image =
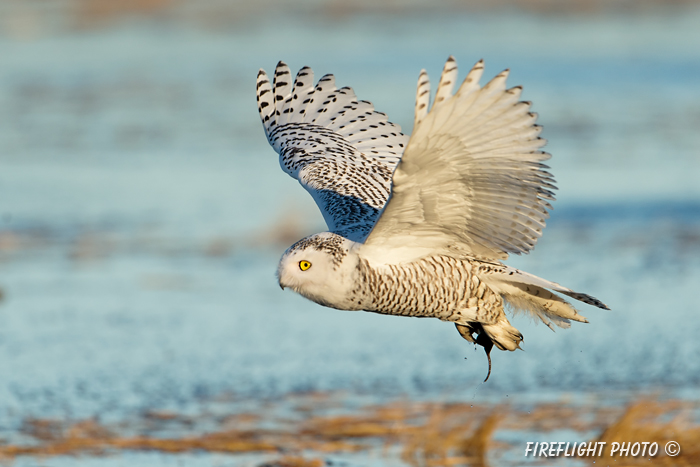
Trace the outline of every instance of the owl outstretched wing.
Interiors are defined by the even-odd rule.
[[[313,86],[313,71],[307,67],[300,69],[293,83],[289,68],[284,62],[278,62],[272,84],[264,70],[260,70],[257,80],[257,95],[258,107],[268,141],[280,157],[280,164],[284,171],[297,180],[311,195],[319,207],[330,230],[354,241],[363,241],[374,225],[389,196],[392,174],[404,150],[409,137],[402,134],[399,126],[387,121],[386,115],[376,111],[370,102],[358,100],[350,87],[337,89],[333,75],[325,75]]]
[[[444,67],[433,104],[429,111],[429,79],[424,69],[420,74],[417,93],[414,132],[394,173],[391,198],[365,243],[367,253],[401,249],[407,256],[420,255],[425,251],[472,255],[493,259],[506,259],[509,253],[527,253],[532,249],[542,233],[553,198],[554,181],[543,162],[551,156],[539,150],[547,142],[539,136],[542,127],[535,124],[537,115],[530,112],[530,102],[520,102],[521,87],[506,88],[507,69],[481,88],[478,83],[483,71],[483,61],[478,61],[454,95],[452,91],[457,77],[457,64],[451,56]]]

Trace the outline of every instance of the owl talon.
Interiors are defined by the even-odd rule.
[[[485,382],[489,379],[491,371],[491,367],[490,350],[492,349],[484,347],[485,352],[487,357],[488,363],[488,372],[486,377],[484,381]]]
[[[488,363],[488,373],[484,381],[485,383],[489,379],[492,367],[491,362],[490,353],[494,345],[490,338],[486,334],[483,330],[478,336],[476,340],[476,344],[480,345],[483,347],[487,357]]]

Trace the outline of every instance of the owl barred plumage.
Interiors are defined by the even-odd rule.
[[[417,317],[435,317],[445,321],[460,322],[468,315],[485,324],[494,324],[497,320],[503,305],[502,298],[480,281],[477,273],[479,266],[477,262],[444,256],[428,256],[417,261],[405,264],[390,264],[374,267],[361,258],[358,269],[358,275],[356,295],[364,310],[385,313],[390,309],[392,314]]]
[[[368,102],[357,100],[351,88],[336,89],[333,75],[326,75],[313,87],[313,72],[306,66],[297,75],[292,87],[289,69],[282,61],[278,64],[272,84],[262,69],[258,76],[258,107],[268,141],[279,154],[282,169],[301,183],[318,203],[330,231],[313,235],[293,244],[282,257],[278,268],[278,283],[326,307],[404,316],[431,317],[454,323],[462,337],[485,348],[491,372],[491,347],[512,351],[521,346],[522,334],[510,324],[504,310],[506,304],[541,320],[548,326],[570,327],[570,321],[588,322],[576,309],[552,290],[601,309],[609,309],[601,301],[500,263],[511,253],[529,253],[541,235],[553,200],[554,181],[543,162],[551,156],[538,150],[545,144],[528,102],[520,102],[521,87],[506,89],[507,69],[481,88],[478,82],[483,72],[483,61],[476,63],[454,95],[457,65],[451,56],[444,67],[432,107],[429,106],[430,84],[426,70],[421,71],[417,90],[414,130],[410,139]]]
[[[309,192],[319,206],[330,230],[356,241],[363,241],[374,225],[389,196],[392,174],[408,140],[407,136],[402,134],[399,127],[387,121],[386,115],[375,111],[370,102],[357,100],[351,87],[336,89],[333,75],[326,75],[313,87],[313,72],[308,66],[299,71],[292,87],[290,71],[286,64],[279,62],[272,85],[263,69],[259,72],[257,82],[258,107],[268,140],[279,156],[282,169],[301,183]]]

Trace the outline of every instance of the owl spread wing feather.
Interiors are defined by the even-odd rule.
[[[280,156],[280,163],[284,171],[297,180],[312,196],[319,207],[330,230],[353,240],[362,242],[374,225],[389,196],[392,174],[408,140],[407,136],[402,134],[399,126],[388,122],[385,114],[375,111],[371,103],[357,100],[353,90],[347,87],[337,89],[333,75],[325,75],[313,87],[313,71],[307,67],[300,69],[292,85],[290,70],[286,64],[279,61],[271,84],[264,70],[260,70],[257,80],[257,95],[258,107],[268,141]]]
[[[494,259],[506,259],[509,253],[527,253],[532,249],[542,233],[551,206],[548,201],[553,200],[554,180],[543,163],[550,155],[538,150],[547,142],[539,137],[541,127],[535,124],[537,115],[529,111],[530,102],[519,102],[521,87],[506,89],[507,69],[483,87],[478,86],[483,69],[483,61],[476,63],[454,96],[452,91],[457,75],[457,66],[452,56],[445,65],[432,107],[428,113],[429,81],[424,69],[419,77],[414,132],[394,173],[391,198],[365,243],[368,251],[381,252],[387,246],[404,248],[414,246],[416,252],[428,248],[433,252],[459,253]]]

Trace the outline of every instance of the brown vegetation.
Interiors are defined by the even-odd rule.
[[[656,457],[654,465],[672,466],[695,466],[700,465],[700,427],[693,420],[692,406],[676,401],[661,403],[653,401],[640,401],[630,405],[621,417],[605,429],[596,441],[605,442],[610,446],[615,442],[620,443],[631,443],[643,441],[659,443],[659,453]],[[604,459],[618,459],[617,465],[629,465],[648,464],[648,457],[630,457],[618,458],[609,456],[610,450],[606,450],[607,455]],[[665,455],[664,446],[670,441],[676,441],[681,447],[680,455],[674,457]]]
[[[602,433],[593,441],[582,435],[580,441],[617,442],[641,441],[658,442],[660,448],[653,465],[700,465],[700,427],[691,417],[698,409],[694,403],[675,401],[664,402],[640,401],[625,409],[562,404],[545,404],[532,407],[529,411],[506,405],[473,405],[464,403],[412,402],[403,401],[368,407],[350,413],[336,414],[342,407],[337,398],[327,394],[309,394],[304,396],[293,396],[278,403],[266,404],[256,414],[247,411],[218,417],[209,414],[189,418],[172,412],[146,412],[132,420],[112,426],[106,426],[93,419],[69,422],[37,419],[26,420],[20,432],[33,439],[33,443],[0,445],[0,457],[9,460],[22,456],[87,455],[97,456],[127,450],[144,450],[177,453],[199,450],[232,454],[243,453],[258,453],[262,456],[281,455],[277,460],[263,464],[268,467],[321,467],[325,456],[335,453],[363,452],[375,455],[399,455],[402,461],[411,466],[442,466],[463,465],[485,467],[489,466],[489,456],[501,456],[509,452],[522,458],[526,442],[510,444],[493,440],[493,434],[500,429],[522,432],[524,440],[538,441],[540,434],[563,428],[582,433],[594,431]],[[610,457],[607,447],[602,459],[613,461],[618,465],[634,465],[650,462],[648,457]],[[683,449],[676,458],[664,454],[664,446],[670,440],[677,441]],[[282,410],[284,417],[279,416],[280,409],[291,408],[297,415],[290,418],[288,410]],[[168,437],[161,436],[162,431],[172,434]]]

